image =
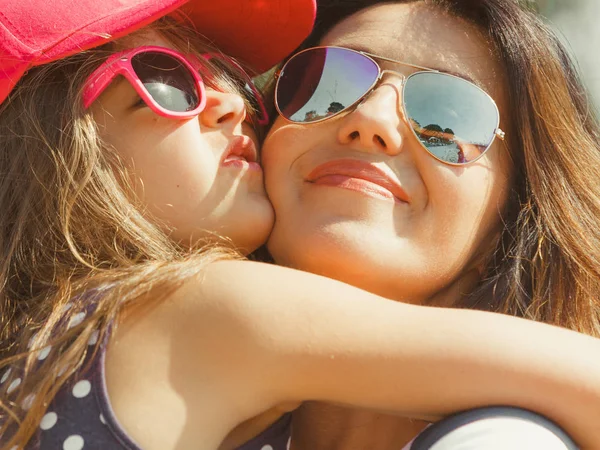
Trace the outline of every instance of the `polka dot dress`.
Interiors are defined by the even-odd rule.
[[[286,414],[257,437],[238,448],[238,450],[290,450],[291,442],[291,426],[292,418],[291,414]]]
[[[82,367],[89,367],[86,371],[78,374],[64,385],[48,408],[39,425],[38,433],[27,446],[26,450],[116,450],[121,449],[142,450],[124,430],[114,415],[107,394],[104,367],[105,345],[102,344],[93,361],[86,361]],[[287,414],[258,436],[242,446],[238,450],[290,450],[291,415]],[[94,345],[97,341],[97,334],[91,338],[89,344]]]

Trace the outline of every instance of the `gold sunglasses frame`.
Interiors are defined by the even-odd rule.
[[[496,112],[496,122],[494,130],[494,134],[488,146],[475,158],[464,163],[456,163],[443,160],[431,152],[421,141],[410,123],[406,123],[421,146],[434,158],[445,164],[456,166],[464,166],[476,161],[484,155],[490,148],[496,139],[505,140],[505,132],[500,129],[500,114],[496,103],[492,97],[480,87],[470,81],[458,76],[430,68],[389,58],[358,50],[337,46],[316,46],[301,51],[293,55],[280,69],[275,72],[274,77],[276,81],[274,101],[276,109],[280,117],[289,123],[309,125],[317,124],[351,112],[375,90],[382,80],[384,75],[389,73],[394,74],[400,77],[402,81],[402,110],[405,122],[409,120],[406,110],[404,91],[404,87],[409,79],[414,76],[419,74],[433,72],[441,75],[458,79],[471,85],[480,91],[491,101],[495,108]],[[378,75],[368,90],[353,103],[342,110],[323,118],[308,122],[293,121],[284,116],[279,106],[277,98],[277,92],[279,87],[279,83],[288,63],[297,56],[316,49],[339,49],[353,53],[359,54],[372,61],[378,70]],[[382,69],[380,65],[375,58],[384,61],[403,65],[415,68],[419,70],[407,76],[399,72],[387,69]]]

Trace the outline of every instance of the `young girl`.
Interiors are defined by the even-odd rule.
[[[268,69],[301,42],[311,29],[315,8],[314,1],[282,1],[267,9],[262,2],[227,1],[215,8],[205,1],[118,1],[114,2],[2,2],[0,61],[0,127],[2,159],[2,288],[0,305],[2,318],[2,447],[23,446],[37,430],[42,432],[30,442],[43,448],[110,448],[135,445],[123,427],[148,448],[167,448],[197,440],[194,432],[181,433],[185,422],[178,398],[182,382],[202,384],[200,371],[192,376],[181,369],[178,390],[154,386],[153,411],[140,429],[135,414],[117,424],[106,399],[94,404],[104,393],[104,347],[117,314],[136,298],[165,296],[209,260],[236,257],[231,251],[202,245],[202,241],[230,243],[249,252],[264,242],[272,224],[272,211],[262,185],[262,171],[258,168],[254,127],[265,120],[262,104],[248,114],[244,99],[245,74],[207,43],[212,41],[258,71]],[[270,425],[272,412],[234,433],[228,440],[237,446]],[[214,431],[202,430],[200,448],[215,448],[233,426],[216,419]],[[225,409],[220,414],[203,395],[203,407],[218,418],[237,402],[224,402]],[[189,342],[199,362],[210,362],[193,342]],[[111,395],[121,420],[120,403],[123,395]],[[115,375],[119,380],[128,365],[119,363]],[[157,381],[151,376],[137,380],[140,385]],[[172,355],[178,352],[154,350],[155,354]],[[206,383],[207,389],[216,392],[215,384]],[[108,357],[118,358],[119,352],[109,352]],[[184,329],[180,322],[172,329]]]
[[[413,307],[394,302],[329,279],[284,268],[243,261],[229,247],[253,251],[270,232],[274,215],[263,191],[253,126],[264,121],[258,99],[247,97],[255,112],[244,101],[250,84],[236,65],[187,32],[181,22],[183,16],[202,34],[245,62],[262,70],[296,46],[307,33],[315,11],[311,1],[265,3],[244,0],[212,7],[208,3],[134,2],[44,3],[2,2],[0,145],[3,176],[0,187],[2,264],[2,448],[202,448],[285,449],[289,444],[289,410],[307,398],[430,418],[476,406],[504,403],[533,409],[550,416],[583,441],[598,438],[592,418],[598,413],[600,363],[577,357],[572,350],[599,351],[599,341],[569,331],[486,313]],[[538,347],[551,348],[579,375],[565,380],[563,370],[529,357]],[[420,337],[423,325],[439,331],[426,339]],[[156,21],[179,6],[182,15]],[[507,326],[516,340],[505,343]],[[488,352],[497,355],[493,361],[481,361]],[[512,366],[510,378],[500,370]],[[535,338],[522,343],[533,329]]]

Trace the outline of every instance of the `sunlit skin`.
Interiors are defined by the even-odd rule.
[[[498,234],[501,211],[506,201],[510,183],[510,158],[503,142],[497,139],[485,156],[464,168],[446,165],[430,156],[420,145],[408,127],[401,108],[402,76],[388,74],[374,92],[353,111],[338,118],[307,126],[291,124],[278,117],[262,149],[267,191],[276,211],[276,222],[268,243],[269,249],[278,263],[314,272],[347,282],[383,296],[403,301],[449,303],[448,292],[468,291],[477,280],[482,263]],[[478,30],[468,23],[417,3],[409,4],[384,4],[366,9],[341,22],[326,35],[321,44],[348,47],[419,65],[440,69],[472,79],[495,99],[500,109],[501,127],[509,135],[502,69]],[[369,192],[370,187],[350,179],[344,187],[308,182],[308,175],[323,163],[340,159],[367,162],[391,172],[409,197],[408,202],[399,201]],[[382,68],[396,71],[406,76],[416,69],[379,60]]]
[[[173,239],[181,241],[185,245],[216,235],[228,237],[234,244],[245,252],[254,250],[265,241],[273,222],[273,212],[264,190],[262,170],[255,164],[248,164],[240,161],[223,164],[222,160],[227,148],[236,137],[247,136],[258,146],[255,134],[244,120],[246,112],[243,99],[235,93],[206,89],[207,101],[206,108],[197,118],[176,120],[159,116],[143,104],[138,103],[140,98],[127,81],[115,81],[92,106],[94,117],[98,123],[102,138],[117,151],[128,167],[136,193],[144,208],[159,224],[169,230]],[[119,46],[124,48],[145,45],[172,47],[166,40],[153,32],[119,41]]]

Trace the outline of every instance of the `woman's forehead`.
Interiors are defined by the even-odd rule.
[[[386,57],[462,75],[466,78],[471,78],[495,98],[502,95],[503,71],[491,47],[477,26],[434,7],[417,2],[410,3],[380,4],[362,10],[340,22],[329,31],[322,40],[321,45],[336,45],[356,48]]]

